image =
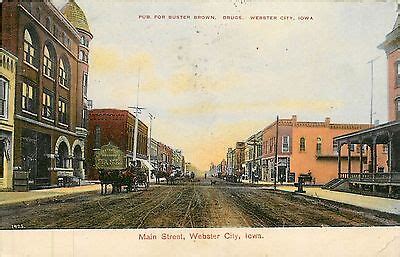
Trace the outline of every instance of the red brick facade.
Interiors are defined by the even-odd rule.
[[[86,167],[89,179],[97,179],[97,172],[94,168],[94,158],[96,149],[100,149],[100,147],[109,143],[118,146],[122,151],[126,153],[127,161],[133,158],[134,138],[135,116],[126,110],[110,109],[94,109],[89,111],[88,136],[87,140]],[[147,159],[147,147],[148,129],[146,125],[139,120],[138,129],[138,143],[137,158],[143,159]]]

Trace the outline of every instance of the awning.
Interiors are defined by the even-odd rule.
[[[145,165],[149,170],[150,171],[155,170],[155,168],[150,164],[148,160],[141,159],[137,159],[141,161],[141,163]]]

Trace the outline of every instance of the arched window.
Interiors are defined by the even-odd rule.
[[[70,77],[70,67],[67,59],[65,58],[60,58],[59,71],[59,83],[60,85],[65,87],[69,87]]]
[[[43,55],[43,74],[44,74],[52,78],[54,78],[55,56],[55,52],[53,48],[50,44],[46,44],[44,48]]]
[[[51,31],[51,21],[49,17],[46,18],[46,22],[45,26],[48,31]]]
[[[320,155],[322,152],[322,140],[319,136],[317,139],[317,141],[316,150],[318,155]]]
[[[25,62],[26,62],[36,67],[37,67],[38,61],[38,56],[37,51],[38,43],[36,39],[34,34],[27,29],[25,29],[24,32],[24,55],[23,57]]]
[[[305,151],[306,147],[306,141],[304,137],[301,137],[300,140],[300,151]]]

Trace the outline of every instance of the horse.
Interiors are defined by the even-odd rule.
[[[120,176],[119,171],[105,170],[100,170],[99,173],[99,178],[101,185],[101,194],[107,194],[107,189],[108,185],[111,185],[112,187],[112,192],[110,193],[120,192],[121,190]]]

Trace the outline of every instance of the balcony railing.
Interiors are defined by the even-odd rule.
[[[361,182],[382,183],[400,183],[400,172],[382,172],[378,173],[340,173],[338,178],[347,179],[351,182]]]

